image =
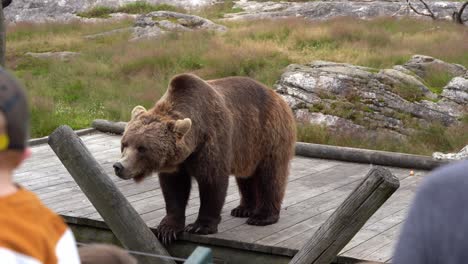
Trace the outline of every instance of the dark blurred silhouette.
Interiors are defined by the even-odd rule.
[[[423,182],[417,193],[405,222],[396,246],[392,263],[397,264],[416,264],[423,263],[427,264],[436,263],[466,263],[468,260],[468,160],[466,160],[447,165],[432,172]]]

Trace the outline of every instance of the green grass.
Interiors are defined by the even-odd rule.
[[[196,12],[196,16],[197,15],[210,19],[216,19],[223,18],[225,14],[232,13],[238,13],[244,11],[243,9],[239,8],[234,8],[234,1],[232,0],[225,0],[206,7]]]
[[[467,144],[468,140],[468,122],[464,121],[460,126],[447,128],[437,123],[430,124],[427,128],[422,129],[411,135],[405,140],[399,140],[393,137],[381,134],[376,136],[368,136],[349,132],[341,132],[333,131],[323,126],[317,125],[309,125],[299,124],[297,130],[298,141],[320,144],[324,144],[351,147],[390,151],[424,155],[431,155],[434,151],[447,152],[457,152]]]
[[[425,98],[424,95],[423,91],[418,86],[409,84],[401,84],[399,85],[393,85],[392,88],[392,92],[393,92],[403,98],[411,102],[420,101]]]
[[[379,19],[368,21],[342,19],[320,22],[312,22],[298,19],[272,21],[238,22],[225,23],[231,29],[225,35],[201,31],[169,34],[155,41],[128,42],[131,33],[125,32],[93,40],[87,40],[82,36],[129,26],[132,20],[96,23],[91,27],[86,23],[32,25],[23,23],[9,26],[7,36],[7,67],[18,77],[28,90],[32,114],[32,137],[46,136],[59,125],[67,124],[76,129],[88,127],[93,119],[128,120],[132,108],[136,105],[151,107],[164,92],[171,77],[182,72],[191,72],[207,79],[236,75],[250,76],[269,86],[273,86],[286,66],[292,63],[308,63],[314,60],[327,60],[361,65],[378,69],[403,63],[415,54],[424,54],[450,62],[468,66],[468,29],[450,23],[436,22],[440,30],[428,32],[422,29],[435,26],[432,21]],[[372,144],[361,146],[425,154],[431,150],[456,151],[468,142],[456,131],[466,131],[466,125],[452,128],[433,129],[417,137],[422,142],[406,145],[382,138],[369,140]],[[312,128],[300,133],[300,140],[318,143],[357,146],[366,143],[357,135],[342,135]],[[81,52],[80,56],[68,62],[36,59],[23,55],[28,52],[65,51]],[[353,113],[349,105],[336,105],[331,111],[358,121],[363,117]],[[359,107],[359,98],[348,97],[362,113],[371,112],[364,104]],[[317,106],[317,111],[324,111],[323,107]],[[408,118],[408,126],[412,119]]]
[[[86,11],[77,13],[78,16],[88,18],[109,18],[111,13],[115,13],[117,11],[113,8],[104,6],[98,6]]]
[[[433,67],[428,70],[428,71],[425,77],[424,76],[424,81],[426,85],[433,93],[440,94],[442,93],[444,87],[449,83],[451,79],[455,77],[455,76],[445,70],[437,68],[438,67]]]
[[[148,3],[144,1],[137,1],[135,2],[126,4],[116,8],[100,6],[97,6],[85,11],[77,13],[77,15],[82,17],[89,18],[106,18],[110,17],[110,14],[115,13],[142,14],[148,13],[156,11],[162,11],[162,10],[166,11],[185,12],[182,8],[179,8],[171,5],[165,4],[156,4],[158,5]]]

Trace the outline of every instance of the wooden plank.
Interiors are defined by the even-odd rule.
[[[290,263],[300,264],[313,263],[331,263],[338,254],[362,227],[365,223],[400,186],[399,181],[389,170],[382,167],[376,167],[371,169],[367,175],[359,185],[320,227],[292,259]]]
[[[402,188],[397,191],[388,201],[388,202],[373,215],[364,226],[350,242],[345,248],[346,249],[352,246],[362,243],[385,230],[376,233],[367,231],[366,230],[370,224],[371,225],[399,211],[403,208],[409,204],[410,196],[407,200],[399,199],[405,197],[400,194],[407,192],[412,194],[413,190],[408,190],[414,187],[412,185],[420,181],[415,176],[409,176],[400,172],[399,175],[397,174],[401,180]],[[275,244],[278,246],[287,246],[293,248],[299,248],[303,246],[306,241],[313,233],[316,229],[310,230],[304,230],[300,229],[301,233],[298,234],[280,243]],[[301,208],[298,210],[300,211],[307,210]]]
[[[288,208],[288,207],[308,199],[319,195],[325,192],[328,192],[339,187],[353,182],[363,177],[362,169],[362,165],[358,165],[353,168],[347,170],[349,176],[347,178],[344,174],[340,174],[344,179],[340,181],[333,182],[328,184],[324,183],[322,177],[326,178],[330,171],[328,169],[315,174],[313,178],[309,179],[312,182],[316,181],[318,185],[322,184],[322,188],[316,188],[304,187],[302,183],[298,181],[289,182],[287,193],[283,203],[283,208]],[[247,241],[252,242],[261,239],[274,233],[278,230],[277,224],[267,227],[263,227],[261,232],[257,232],[253,233],[252,227],[247,225],[241,225],[228,230],[218,229],[230,236],[234,236],[236,240],[242,240],[247,239]],[[303,221],[305,217],[309,216],[308,212],[302,212],[293,219],[287,218],[288,221],[283,223],[280,230],[286,228],[295,224],[299,221]],[[289,193],[293,193],[295,195],[288,196]],[[313,203],[313,200],[309,200],[309,203]],[[280,217],[280,223],[282,218]],[[253,228],[254,230],[259,228]]]
[[[156,254],[169,255],[166,250],[128,202],[103,171],[79,138],[68,126],[61,126],[52,133],[49,137],[49,144],[80,187],[105,219],[107,223],[119,240],[126,248]],[[149,257],[139,255],[137,258],[141,263],[151,263],[154,261]],[[171,264],[176,262],[165,259],[160,262]]]
[[[380,259],[378,252],[381,251],[383,252],[383,249],[387,247],[391,247],[391,242],[398,236],[402,223],[399,223],[386,230],[380,236],[376,236],[362,244],[360,246],[348,251],[345,256],[361,259],[368,260],[375,260],[369,257],[372,256],[377,259]],[[384,259],[389,259],[388,249],[382,257]]]
[[[212,239],[235,239],[243,242],[252,242],[258,244],[284,246],[292,249],[300,247],[355,186],[370,166],[346,162],[306,158],[297,156],[292,160],[289,181],[281,215],[280,223],[267,227],[249,229],[245,218],[237,218],[230,216],[230,211],[238,205],[240,198],[234,178],[231,177],[218,234],[208,237]],[[68,215],[102,220],[96,210],[83,194],[48,145],[39,145],[33,147],[34,154],[15,174],[15,180],[27,188],[36,192],[46,205]],[[150,177],[140,186],[131,181],[125,181],[113,175],[112,164],[120,157],[120,136],[96,133],[81,137],[109,177],[137,211],[148,225],[156,226],[165,214],[165,206],[157,176]],[[416,171],[416,176],[408,177],[410,169],[389,168],[402,182],[402,188],[365,224],[362,229],[340,254],[348,256],[346,251],[363,246],[382,234],[403,216],[425,171]],[[197,184],[194,183],[186,213],[188,223],[194,221],[198,215],[199,199]],[[378,250],[385,253],[369,253],[371,258],[382,259],[386,257],[391,258],[391,243]],[[253,242],[248,236],[256,237]],[[238,236],[232,236],[236,231]]]
[[[397,222],[402,222],[406,215],[406,211],[410,204],[414,195],[414,187],[419,181],[415,180],[415,177],[405,178],[407,186],[404,186],[402,190],[398,190],[396,194],[392,198],[396,199],[389,199],[388,204],[384,205],[366,224],[347,246],[343,249],[342,253],[346,253],[350,249],[355,247],[374,237],[379,235],[392,226]],[[409,182],[413,183],[408,184]]]

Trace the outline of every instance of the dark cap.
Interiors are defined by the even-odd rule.
[[[15,78],[2,68],[0,66],[0,151],[7,150],[23,150],[27,147],[27,143],[29,136],[29,112],[27,100],[25,92],[23,88]]]

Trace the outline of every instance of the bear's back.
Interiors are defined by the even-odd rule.
[[[276,92],[262,84],[250,78],[244,77],[228,77],[207,82],[224,98],[227,107],[231,111],[233,118],[233,136],[232,140],[233,158],[233,174],[244,176],[249,176],[262,159],[264,155],[268,154],[272,149],[287,148],[286,153],[295,140],[295,124],[291,109],[286,103]]]

